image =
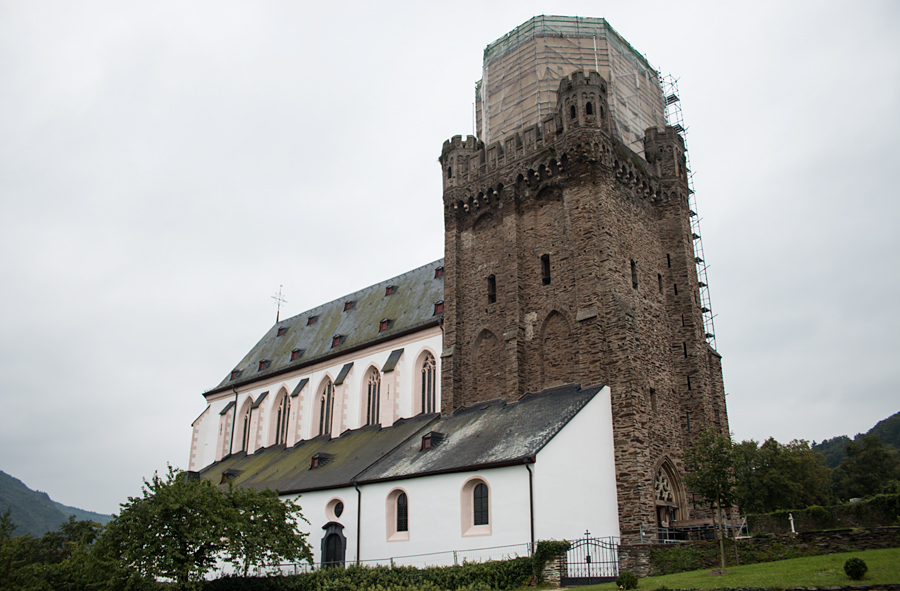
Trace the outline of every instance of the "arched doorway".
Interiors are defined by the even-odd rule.
[[[323,527],[325,533],[321,543],[322,559],[322,567],[343,566],[345,561],[346,543],[346,539],[342,531],[344,526],[339,523],[335,522],[330,522]]]
[[[678,521],[686,519],[686,505],[684,489],[679,476],[670,460],[666,457],[659,466],[655,476],[654,489],[656,512],[656,525],[658,529],[660,540],[673,539]]]

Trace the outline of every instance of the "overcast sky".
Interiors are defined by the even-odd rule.
[[[659,70],[678,76],[707,260],[718,347],[722,355],[731,427],[737,439],[816,440],[863,431],[900,409],[900,205],[896,179],[900,155],[900,2],[881,2],[477,2],[5,2],[0,7],[0,469],[68,505],[111,514],[156,470],[187,465],[192,421],[206,408],[202,393],[219,382],[276,320],[272,294],[284,284],[287,317],[444,256],[439,149],[451,135],[472,133],[471,108],[484,46],[536,14],[602,16]]]

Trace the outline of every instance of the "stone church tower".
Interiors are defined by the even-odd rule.
[[[486,144],[472,136],[445,141],[441,156],[445,228],[444,311],[444,349],[442,357],[442,413],[498,396],[511,401],[526,393],[565,383],[604,384],[611,387],[620,527],[624,535],[697,517],[682,483],[681,453],[704,424],[728,432],[720,355],[707,342],[702,316],[683,137],[672,127],[649,127],[638,151],[624,143],[609,80],[596,71],[575,71],[558,80],[555,103],[542,117]],[[589,470],[591,450],[571,450],[582,455]]]

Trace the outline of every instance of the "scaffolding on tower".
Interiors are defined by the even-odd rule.
[[[711,303],[707,277],[708,264],[705,259],[700,228],[700,218],[697,207],[693,181],[693,174],[687,142],[687,129],[684,124],[683,115],[678,90],[677,79],[670,75],[660,76],[660,82],[665,99],[665,112],[667,124],[673,127],[685,140],[685,156],[688,175],[690,222],[693,241],[702,316],[704,326],[705,338],[712,348],[716,350],[716,342],[714,326],[714,316]]]

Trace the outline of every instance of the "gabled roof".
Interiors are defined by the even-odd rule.
[[[232,455],[202,470],[201,478],[219,484],[223,472],[227,471],[233,484],[261,490],[267,487],[285,494],[321,489],[351,486],[355,484],[510,465],[533,460],[535,456],[604,386],[583,387],[571,384],[527,395],[514,402],[492,401],[461,409],[447,417],[430,414],[400,420],[389,428],[370,426],[346,432],[334,440],[324,436],[301,442],[290,448],[279,445],[263,449],[249,456],[243,452]],[[421,436],[432,432],[441,434],[431,450],[421,450]],[[318,468],[310,469],[312,457],[323,453],[329,461]]]
[[[235,379],[231,379],[232,371],[206,395],[223,391],[234,385],[249,383],[264,377],[301,367],[337,354],[384,340],[438,323],[443,314],[434,314],[434,303],[443,300],[443,277],[435,278],[435,269],[443,266],[443,259],[434,262],[327,303],[275,324],[267,332],[233,369],[241,372]],[[391,321],[388,329],[380,332],[379,325],[384,318]],[[291,360],[293,350],[303,351],[297,360]],[[260,362],[267,360],[272,362],[260,372]],[[392,294],[386,295],[387,286],[393,286]],[[283,329],[283,335],[278,337],[279,329]],[[340,337],[336,347],[334,337]]]
[[[232,484],[259,490],[270,488],[284,494],[313,490],[351,486],[356,475],[437,419],[437,414],[427,414],[396,422],[392,427],[370,426],[347,432],[334,439],[324,436],[300,442],[290,448],[278,444],[249,455],[243,452],[232,455],[200,471],[200,478],[219,485],[223,472],[230,471]],[[311,470],[311,459],[318,454],[325,454],[329,461],[317,468]]]
[[[490,467],[500,465],[520,463],[533,458],[604,386],[599,385],[583,388],[576,383],[522,396],[517,402],[490,401],[464,408],[429,425],[420,435],[433,431],[443,435],[439,444],[429,450],[421,450],[421,437],[411,439],[357,476],[357,482],[385,480]]]

